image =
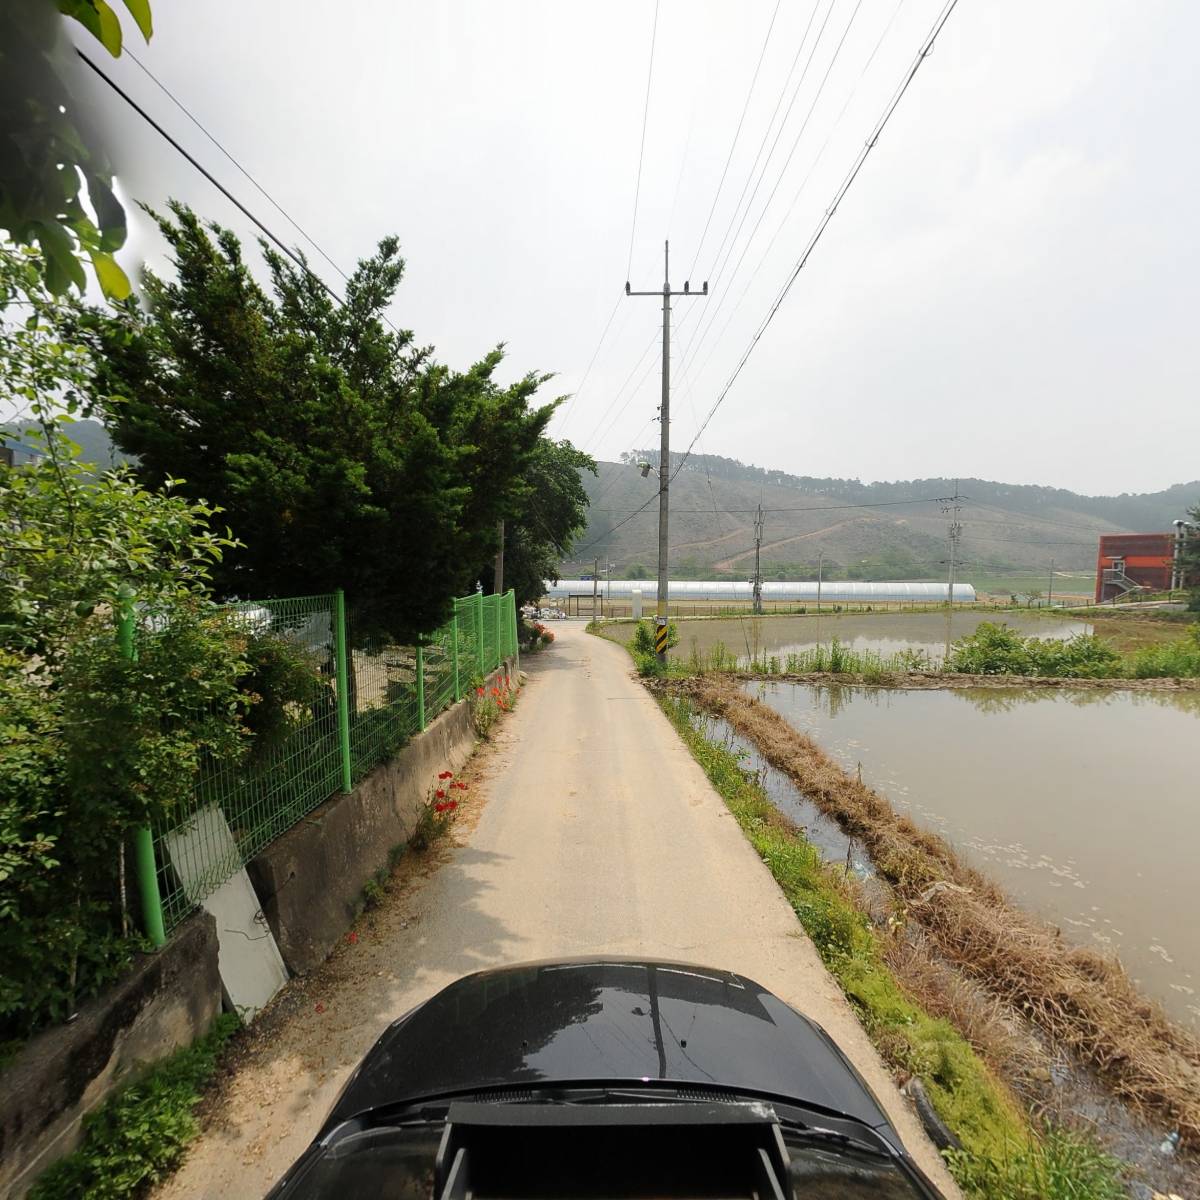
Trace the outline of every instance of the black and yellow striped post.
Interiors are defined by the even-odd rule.
[[[668,646],[668,621],[665,616],[656,617],[655,642],[655,652],[660,662],[665,664]]]

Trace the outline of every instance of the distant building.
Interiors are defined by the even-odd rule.
[[[1096,576],[1095,599],[1097,603],[1109,601],[1134,591],[1165,591],[1186,586],[1192,581],[1184,579],[1181,555],[1185,540],[1199,532],[1195,526],[1179,519],[1171,532],[1102,535],[1099,542]]]

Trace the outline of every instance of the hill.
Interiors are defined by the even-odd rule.
[[[100,422],[90,419],[79,419],[71,422],[66,429],[67,436],[80,447],[80,461],[104,470],[135,461],[114,445]],[[41,444],[37,428],[25,425],[8,432],[0,429],[0,436],[5,444],[12,446],[25,458],[36,451]]]
[[[672,483],[671,572],[678,578],[749,578],[753,570],[755,508],[764,507],[763,570],[766,579],[812,579],[822,556],[826,577],[877,579],[942,579],[947,573],[949,505],[957,481],[941,478],[865,484],[857,480],[807,477],[766,470],[714,455],[692,455]],[[1155,493],[1092,497],[1054,488],[964,478],[957,482],[961,499],[960,579],[987,588],[1044,588],[1052,558],[1057,571],[1078,580],[1077,590],[1089,592],[1099,533],[1170,529],[1170,522],[1200,500],[1200,480]],[[612,562],[615,577],[652,577],[657,559],[657,478],[642,478],[636,461],[657,462],[657,453],[645,451],[623,455],[623,463],[599,463],[599,477],[584,476],[591,503],[588,529],[578,540],[574,557],[561,565],[564,577],[591,572],[593,557]]]

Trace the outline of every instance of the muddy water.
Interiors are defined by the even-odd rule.
[[[897,614],[857,613],[680,620],[678,654],[687,657],[694,647],[702,655],[720,644],[741,659],[764,654],[783,657],[831,642],[835,636],[842,645],[858,651],[872,651],[887,655],[910,649],[924,652],[932,660],[942,659],[948,642],[971,633],[984,621],[1003,622],[1024,636],[1064,638],[1091,631],[1089,624],[1076,620],[1011,613],[956,611],[952,615],[938,612]],[[610,626],[609,634],[627,642],[633,635],[633,624]]]
[[[746,686],[853,772],[861,762],[864,779],[920,824],[941,834],[1023,906],[1041,914],[1077,942],[1116,952],[1134,978],[1181,1022],[1200,1028],[1200,777],[1195,754],[1200,738],[1200,693],[1011,689],[913,690],[755,683]]]

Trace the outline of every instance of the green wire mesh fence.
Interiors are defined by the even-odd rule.
[[[362,778],[467,691],[473,679],[486,675],[517,652],[517,621],[512,591],[499,596],[478,594],[455,600],[453,618],[415,647],[353,637],[338,594],[228,605],[220,613],[249,634],[282,639],[309,655],[320,681],[308,706],[281,742],[248,761],[230,765],[211,763],[203,769],[190,807],[153,831],[156,873],[165,929],[169,930],[277,837],[334,794]],[[345,678],[346,704],[339,704],[338,681]],[[346,647],[344,663],[337,658],[341,646]]]

